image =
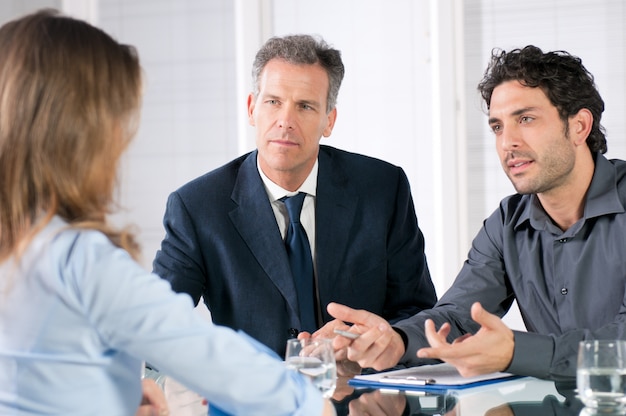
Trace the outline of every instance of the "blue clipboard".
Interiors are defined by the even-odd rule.
[[[354,387],[360,387],[405,390],[438,391],[443,391],[464,389],[508,381],[523,377],[507,373],[494,373],[473,377],[462,377],[454,367],[445,363],[389,371],[364,375],[358,375],[349,380],[348,384]]]

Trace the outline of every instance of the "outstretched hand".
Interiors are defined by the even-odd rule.
[[[512,360],[514,348],[514,336],[512,330],[505,325],[500,318],[486,311],[479,302],[472,304],[471,313],[472,319],[482,326],[476,334],[467,334],[455,339],[452,343],[448,343],[446,338],[450,331],[450,326],[447,322],[437,330],[433,321],[429,319],[425,324],[425,334],[431,348],[423,348],[417,351],[418,358],[440,359],[456,367],[460,374],[466,377],[506,370]]]

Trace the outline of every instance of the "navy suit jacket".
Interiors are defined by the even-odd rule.
[[[165,237],[153,263],[154,272],[170,282],[174,291],[190,293],[196,305],[202,295],[215,323],[242,330],[284,356],[286,340],[296,335],[300,327],[296,292],[283,240],[256,164],[257,151],[253,151],[188,183],[170,195],[164,217]],[[418,226],[408,181],[402,169],[380,160],[339,150],[328,146],[320,146],[316,203],[316,265],[319,297],[323,324],[333,319],[324,307],[332,301],[378,314],[393,323],[434,305],[436,297],[424,253],[424,238]]]

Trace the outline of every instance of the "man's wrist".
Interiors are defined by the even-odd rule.
[[[406,352],[407,347],[408,343],[408,337],[405,333],[405,332],[398,328],[394,327],[391,328],[400,336],[402,343],[402,349],[400,357],[402,357]]]

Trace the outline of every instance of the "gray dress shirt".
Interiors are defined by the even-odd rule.
[[[407,351],[401,362],[412,365],[425,363],[416,357],[416,350],[428,345],[423,331],[425,318],[432,318],[438,327],[448,321],[453,327],[449,339],[478,331],[478,325],[470,318],[470,305],[479,300],[485,309],[501,317],[507,312],[516,298],[528,332],[514,331],[515,347],[513,359],[507,371],[517,374],[557,380],[575,376],[578,342],[584,339],[626,339],[626,211],[626,161],[608,160],[598,153],[595,157],[595,172],[586,198],[583,218],[564,232],[555,225],[543,209],[536,195],[512,195],[502,200],[499,207],[484,223],[474,240],[466,261],[452,286],[432,310],[428,310],[393,325],[407,335]]]

